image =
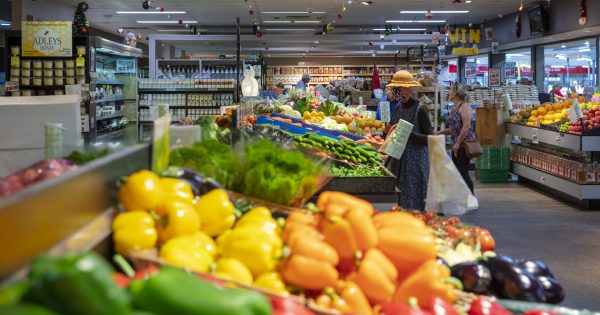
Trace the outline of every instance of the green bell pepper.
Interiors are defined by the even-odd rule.
[[[182,270],[170,267],[162,267],[159,273],[145,280],[136,280],[129,286],[134,306],[138,309],[151,311],[159,315],[223,315],[227,314],[246,315],[266,315],[271,314],[270,302],[263,296],[257,292],[218,287]]]
[[[113,270],[109,263],[96,253],[81,253],[79,254],[68,254],[59,257],[46,255],[39,256],[32,264],[29,276],[30,286],[24,297],[25,301],[35,303],[49,308],[63,315],[120,315],[125,314],[129,315],[131,311],[126,291],[118,287],[112,279]]]
[[[37,305],[29,304],[23,304],[19,303],[10,305],[0,306],[0,314],[5,315],[59,315],[53,311]]]

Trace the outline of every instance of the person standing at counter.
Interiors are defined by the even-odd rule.
[[[295,88],[296,89],[301,90],[306,93],[308,84],[310,82],[311,78],[310,74],[305,73],[304,75],[303,73],[301,80],[296,83]]]
[[[385,92],[383,97],[378,105],[378,108],[376,114],[376,120],[380,120],[381,118],[381,102],[389,102],[390,112],[391,113],[393,113],[396,105],[398,104],[398,102],[394,97],[392,88],[388,86],[385,87]]]
[[[432,134],[432,127],[427,107],[420,104],[413,93],[412,88],[422,86],[419,82],[415,81],[412,74],[404,69],[395,73],[392,80],[388,85],[391,94],[399,103],[392,112],[390,124],[395,125],[402,119],[412,124],[413,128],[402,156],[399,160],[390,157],[391,161],[387,167],[396,175],[396,185],[400,192],[398,203],[402,208],[424,211],[427,191],[429,172],[428,141],[427,137]]]

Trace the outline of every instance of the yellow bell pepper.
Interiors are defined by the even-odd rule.
[[[397,288],[393,300],[398,302],[405,303],[412,297],[416,297],[418,302],[421,307],[427,307],[432,299],[438,297],[451,304],[455,302],[456,298],[454,292],[454,285],[446,281],[450,276],[450,270],[445,266],[432,259],[422,265]]]
[[[188,237],[176,237],[167,241],[161,248],[158,256],[168,263],[178,267],[187,268],[199,272],[206,272],[209,270],[213,260],[210,254],[201,247],[196,244]]]
[[[190,235],[200,231],[201,222],[200,218],[194,208],[192,204],[184,202],[175,199],[167,201],[160,207],[158,209],[156,213],[159,217],[157,220],[157,228],[160,240],[165,241],[171,238],[184,235]]]
[[[278,234],[273,231],[266,230],[259,227],[249,226],[242,227],[237,227],[233,229],[226,231],[217,238],[217,242],[218,246],[222,246],[227,242],[232,242],[244,240],[257,240],[269,243],[273,248],[275,252],[280,251],[282,247],[283,243],[281,239]]]
[[[164,195],[165,200],[177,199],[191,203],[194,201],[195,196],[191,187],[189,183],[184,180],[176,178],[164,177],[160,179],[160,183],[163,189]]]
[[[250,285],[253,283],[253,277],[250,271],[243,263],[238,260],[234,258],[222,258],[217,261],[215,266],[214,273],[219,276],[227,279],[239,282],[243,284]]]
[[[119,194],[119,201],[124,208],[128,211],[148,211],[156,209],[163,199],[164,193],[158,176],[152,172],[147,170],[143,170],[129,176],[124,184],[120,187]]]
[[[235,222],[234,206],[225,190],[221,189],[214,189],[198,199],[196,203],[196,210],[202,219],[201,230],[211,236],[214,237],[222,233],[233,226]]]
[[[220,247],[220,252],[222,257],[231,258],[235,258],[244,264],[250,270],[254,277],[273,270],[276,262],[275,255],[275,250],[272,245],[267,241],[254,238],[235,240],[231,236],[224,241]]]
[[[266,230],[268,232],[274,231],[278,233],[280,232],[280,228],[276,220],[274,220],[269,209],[265,207],[256,207],[245,214],[236,223],[235,227],[249,227],[247,226],[259,227]]]
[[[134,212],[127,212],[117,215],[112,224],[113,230],[113,237],[116,252],[123,255],[128,255],[130,251],[150,249],[156,246],[158,236],[155,227],[155,223],[151,215],[145,212],[136,211]]]
[[[261,275],[255,280],[254,285],[255,286],[260,288],[265,289],[278,293],[286,295],[288,294],[285,284],[282,279],[279,273],[275,272],[269,272]]]
[[[191,235],[179,236],[182,238],[186,238],[190,240],[197,246],[203,249],[210,254],[213,259],[217,257],[217,246],[214,240],[204,232],[199,231]]]

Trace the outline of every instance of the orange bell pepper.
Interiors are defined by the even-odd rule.
[[[413,228],[421,229],[426,228],[426,224],[421,220],[417,218],[411,214],[407,212],[401,211],[389,211],[378,213],[373,216],[373,221],[375,226],[378,230],[387,228],[392,227],[400,229]]]
[[[408,302],[409,298],[413,297],[417,298],[419,305],[423,308],[427,307],[434,298],[439,298],[451,304],[455,302],[456,298],[454,291],[454,285],[446,281],[450,276],[450,270],[445,266],[439,263],[435,260],[430,260],[425,263],[415,272],[400,285],[395,293],[393,300],[402,303]]]
[[[353,312],[352,308],[345,300],[335,293],[332,288],[329,287],[324,290],[324,292],[317,297],[315,301],[318,306],[330,309],[334,309],[338,311],[343,314],[349,313]]]
[[[323,239],[323,236],[319,233],[315,227],[308,225],[296,222],[286,222],[284,228],[281,234],[281,239],[285,242],[289,241],[291,235],[297,232],[308,237],[313,237]]]
[[[361,251],[365,252],[370,249],[376,246],[378,239],[377,232],[372,220],[371,216],[367,214],[363,211],[356,209],[352,209],[348,211],[344,217],[348,222],[351,226],[354,235],[358,246]]]
[[[286,224],[291,222],[304,224],[307,225],[312,226],[316,226],[317,222],[315,215],[308,213],[297,211],[292,211],[294,212],[290,212],[286,219]]]
[[[325,191],[318,196],[317,203],[317,207],[321,210],[325,212],[327,216],[334,215],[344,216],[349,209],[358,209],[370,216],[374,213],[374,206],[369,202],[345,193],[332,191]]]
[[[436,255],[435,241],[435,237],[431,231],[427,228],[419,229],[405,229],[388,228],[377,231],[379,239],[377,247],[383,252],[396,267],[398,274],[398,281],[401,282],[405,279],[424,263],[429,260],[435,259]]]
[[[339,257],[335,249],[327,243],[317,238],[303,235],[296,231],[290,238],[287,245],[292,254],[296,255],[300,255],[322,261],[334,266],[336,266],[339,262]]]
[[[322,261],[300,255],[292,255],[284,264],[281,274],[285,282],[294,285],[310,290],[321,290],[327,287],[334,286],[339,276],[337,270],[331,265]]]
[[[351,281],[347,281],[343,283],[342,289],[340,287],[339,295],[348,305],[351,309],[351,312],[362,315],[372,315],[373,313],[370,305],[366,297],[361,288]]]
[[[359,250],[357,242],[353,232],[352,227],[348,221],[342,217],[338,216],[330,216],[324,224],[323,231],[324,240],[336,250],[341,260],[349,260],[353,259]]]
[[[371,249],[359,264],[358,270],[349,276],[348,279],[355,282],[362,290],[372,304],[377,304],[390,301],[393,297],[396,285],[396,278],[392,277],[395,273],[395,269],[390,261],[376,249]],[[390,271],[390,265],[394,270]]]

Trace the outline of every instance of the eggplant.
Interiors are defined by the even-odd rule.
[[[485,260],[481,261],[481,264],[488,268],[491,273],[493,281],[493,287],[501,287],[501,285],[504,280],[504,274],[508,272],[514,265],[515,263],[513,259],[507,256],[497,255],[499,256],[495,256],[487,257]]]
[[[544,298],[543,302],[553,304],[557,304],[563,301],[565,297],[564,291],[562,287],[558,281],[551,277],[542,276],[537,278],[538,282],[544,291],[543,298]]]
[[[462,283],[465,291],[479,294],[483,294],[487,292],[489,287],[492,282],[492,276],[488,268],[481,264],[475,263],[461,263],[451,267],[451,272],[452,276],[459,279]]]
[[[518,267],[531,274],[536,277],[541,277],[541,276],[554,278],[554,277],[550,271],[548,266],[544,262],[537,260],[518,260],[516,263]]]
[[[516,266],[512,266],[512,267],[503,272],[502,290],[501,294],[503,298],[533,302],[543,302],[544,298],[544,290],[535,277]]]

